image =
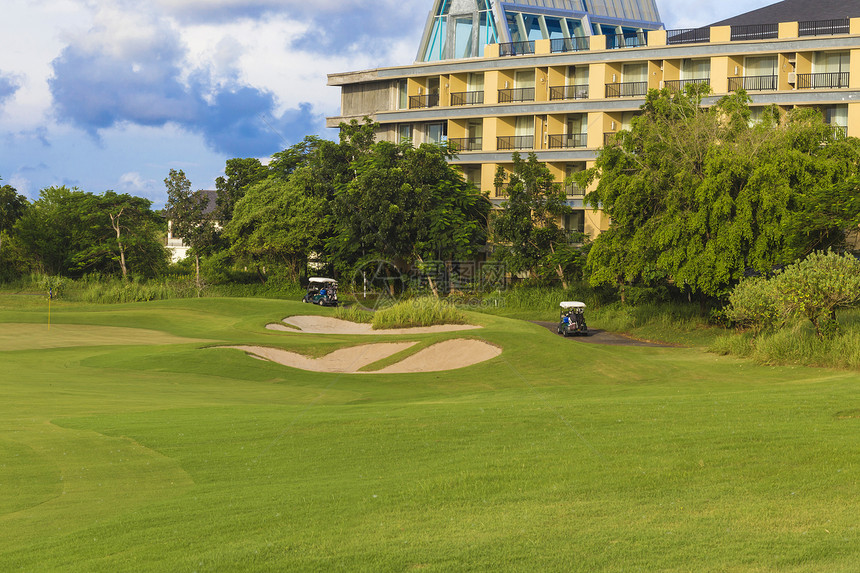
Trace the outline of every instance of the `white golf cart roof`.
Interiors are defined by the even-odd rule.
[[[337,284],[337,281],[333,279],[329,278],[319,277],[312,277],[308,279],[310,284],[311,283],[332,283]]]
[[[586,308],[585,303],[577,301],[565,301],[560,303],[560,308]]]

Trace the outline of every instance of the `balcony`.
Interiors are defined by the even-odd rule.
[[[550,45],[551,53],[559,53],[583,51],[589,50],[589,38],[585,37],[573,37],[569,38],[564,38],[552,39]]]
[[[767,75],[765,76],[728,77],[728,90],[731,92],[743,89],[747,91],[754,91],[777,90],[777,75]]]
[[[499,44],[499,48],[500,56],[508,56],[527,55],[535,53],[535,41],[526,41],[524,42],[519,42],[503,43]]]
[[[612,49],[633,48],[647,46],[647,37],[645,33],[640,34],[636,33],[630,33],[626,34],[622,34],[608,35],[606,38],[607,49]]]
[[[571,182],[564,186],[565,193],[567,197],[583,197],[586,193],[584,189],[577,183]]]
[[[569,86],[551,86],[550,88],[549,99],[552,101],[578,99],[587,99],[589,94],[588,85],[571,85]]]
[[[499,103],[529,102],[535,100],[535,88],[531,87],[532,88],[525,88],[503,89],[498,90],[498,99]]]
[[[473,137],[469,138],[448,138],[449,146],[455,151],[481,151],[483,146],[482,143],[482,137]]]
[[[797,74],[796,85],[797,89],[820,89],[843,88],[849,87],[849,72],[834,72],[832,73],[821,73]]]
[[[548,135],[548,149],[562,149],[587,147],[587,133],[579,133],[575,134],[570,134]]]
[[[605,97],[607,98],[630,97],[638,97],[645,96],[648,88],[647,81],[643,81],[641,82],[634,82],[614,83],[606,84]]]
[[[409,96],[409,109],[421,109],[435,107],[439,106],[439,94],[429,94],[425,95]]]
[[[684,91],[685,87],[689,85],[703,84],[710,85],[710,78],[695,78],[697,79],[673,80],[667,80],[663,83],[665,87],[674,92],[680,92]]]
[[[749,25],[737,25],[731,26],[730,41],[737,41],[773,39],[778,38],[778,23],[771,24]]]
[[[833,35],[840,34],[848,34],[850,31],[849,18],[844,19],[813,21],[803,21],[798,23],[799,25],[798,35],[801,37],[808,36]]]
[[[834,139],[843,139],[848,137],[848,127],[846,126],[835,125],[831,124],[830,126],[833,132]]]
[[[697,43],[706,43],[710,42],[710,27],[694,29],[683,29],[667,30],[667,45],[673,45]]]
[[[450,97],[450,105],[454,106],[475,105],[484,104],[484,91],[480,91],[451,92]]]
[[[534,149],[534,135],[528,135],[526,136],[501,136],[497,137],[497,149],[500,151],[527,149]]]

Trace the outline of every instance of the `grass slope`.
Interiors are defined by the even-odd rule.
[[[308,335],[263,330],[264,324],[307,311],[309,306],[271,300],[205,299],[108,306],[57,305],[51,319],[57,324],[156,331],[110,345],[25,349],[0,343],[0,570],[55,571],[487,570],[534,571],[855,571],[860,569],[860,539],[855,505],[860,491],[860,416],[844,415],[858,410],[856,373],[768,367],[688,349],[605,347],[562,339],[535,325],[488,315],[468,316],[486,328],[468,333],[505,348],[501,357],[467,369],[427,374],[365,376],[309,373],[251,359],[240,352],[203,347],[218,344],[266,344],[309,353],[367,341],[366,337]],[[0,340],[15,340],[8,330],[44,324],[48,313],[38,305],[21,308],[0,299]],[[409,336],[425,345],[456,334]]]

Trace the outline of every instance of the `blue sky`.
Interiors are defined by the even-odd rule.
[[[171,168],[183,168],[195,188],[212,188],[228,157],[266,157],[312,134],[333,138],[337,135],[324,127],[325,116],[338,114],[340,89],[326,87],[326,73],[412,63],[432,0],[315,0],[132,0],[5,0],[0,28],[5,47],[0,52],[0,178],[31,198],[50,185],[66,185],[97,193],[110,189],[150,198],[159,207],[165,198],[163,181]],[[657,0],[667,29],[702,25],[772,3],[768,0],[727,1]]]

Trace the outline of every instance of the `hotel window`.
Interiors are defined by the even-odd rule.
[[[405,141],[411,141],[413,138],[413,126],[410,124],[402,124],[398,126],[398,142],[401,143]]]
[[[447,123],[433,123],[427,125],[426,138],[427,143],[436,144],[443,142],[447,136]]]
[[[680,80],[708,80],[710,76],[710,59],[683,59],[680,74]]]
[[[398,83],[398,109],[408,109],[408,84],[407,80],[400,80]]]

